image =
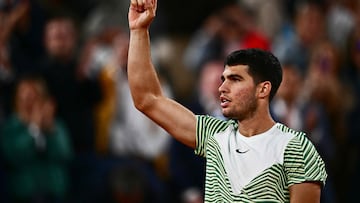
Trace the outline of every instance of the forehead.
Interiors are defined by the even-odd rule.
[[[62,20],[56,20],[49,22],[46,26],[46,32],[47,34],[64,33],[74,33],[74,28],[72,23],[70,22],[72,21]]]
[[[239,75],[243,77],[251,77],[248,72],[249,68],[247,65],[240,65],[230,66],[226,65],[223,72],[223,76],[225,77],[231,75]]]

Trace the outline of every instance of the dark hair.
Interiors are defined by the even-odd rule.
[[[260,49],[254,48],[249,49],[238,50],[231,53],[226,57],[224,65],[232,66],[241,65],[247,65],[249,68],[249,74],[253,77],[255,84],[258,84],[265,81],[270,81],[272,86],[269,98],[269,101],[271,101],[278,89],[282,80],[282,70],[281,65],[278,59],[270,52]]]

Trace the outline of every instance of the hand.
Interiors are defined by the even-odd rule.
[[[32,108],[31,117],[30,123],[34,124],[40,128],[42,132],[47,132],[52,130],[54,126],[55,118],[55,102],[51,99],[47,99],[40,101],[35,102],[35,103]]]
[[[46,99],[43,104],[42,106],[41,113],[42,111],[41,125],[41,129],[47,132],[51,131],[53,129],[55,122],[55,102],[51,99]]]
[[[128,17],[129,21],[129,26],[130,30],[141,29],[148,29],[151,23],[155,16],[157,5],[157,0],[131,0]]]
[[[36,102],[35,100],[30,108],[32,108],[29,110],[30,114],[30,119],[29,123],[35,124],[36,126],[41,127],[42,119],[42,102],[41,102],[38,100],[36,100]]]
[[[96,48],[99,46],[99,39],[96,38],[92,38],[87,41],[81,53],[82,53],[80,57],[79,63],[76,72],[76,76],[79,81],[86,79],[88,76],[89,71],[91,63],[93,63],[93,59]]]

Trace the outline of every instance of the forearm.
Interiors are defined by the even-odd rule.
[[[162,96],[161,88],[159,80],[157,76],[156,71],[152,63],[151,59],[150,44],[150,40],[149,33],[147,29],[137,29],[135,30],[131,30],[130,39],[128,58],[128,78],[131,92],[134,102],[135,106],[140,109],[144,109],[152,103],[158,96]]]
[[[0,43],[3,42],[1,43],[7,42],[16,25],[21,19],[23,17],[26,15],[29,9],[29,3],[26,1],[22,2],[21,2],[9,13],[0,12],[0,19],[1,23],[0,28],[1,28],[0,37]]]
[[[0,35],[0,44],[3,43],[5,44],[7,42],[10,35],[15,25],[15,23],[13,19],[8,15],[4,14],[0,14],[0,24],[1,22],[0,26],[1,30]]]

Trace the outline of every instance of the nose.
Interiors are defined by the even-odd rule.
[[[218,89],[219,93],[223,93],[227,91],[225,90],[227,90],[225,81],[221,83]]]

